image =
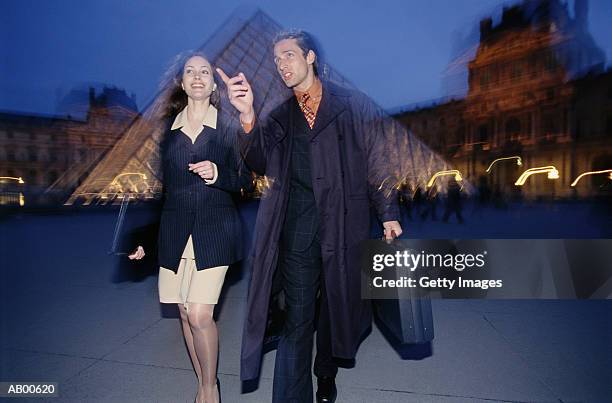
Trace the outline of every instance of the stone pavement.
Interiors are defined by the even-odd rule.
[[[23,215],[8,217],[0,222],[1,260],[0,295],[1,381],[58,381],[60,397],[48,398],[48,402],[194,402],[196,379],[183,343],[176,309],[158,304],[156,276],[132,272],[144,268],[121,264],[126,258],[106,255],[114,225],[114,213]],[[436,337],[430,347],[395,348],[376,325],[361,346],[354,369],[340,369],[338,377],[339,402],[590,402],[604,402],[612,396],[612,304],[608,301],[539,301],[442,300],[433,302]],[[221,340],[219,374],[223,402],[270,402],[274,352],[265,355],[259,389],[243,394],[239,377],[239,353],[248,277],[241,267],[230,270],[217,314]]]

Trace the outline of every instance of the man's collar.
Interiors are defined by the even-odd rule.
[[[216,130],[218,110],[212,105],[209,105],[207,112],[202,122],[201,121],[201,126],[207,126]],[[185,126],[189,126],[187,119],[187,107],[185,107],[176,117],[172,125],[171,130],[179,129]]]
[[[316,76],[311,86],[305,91],[300,91],[296,89],[293,90],[295,95],[299,100],[304,94],[308,93],[312,99],[320,98],[320,97],[322,93],[322,84],[319,78],[317,77]]]

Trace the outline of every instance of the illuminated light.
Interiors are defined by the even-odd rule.
[[[557,169],[553,166],[545,166],[543,167],[537,167],[528,169],[522,173],[515,183],[516,186],[523,186],[530,175],[546,173],[549,179],[559,179],[559,173]]]
[[[386,177],[381,183],[378,189],[377,189],[378,191],[382,190],[383,186],[384,185],[386,181],[390,179],[389,177]]]
[[[263,176],[263,177],[258,178],[257,182],[262,192],[269,190],[272,186],[274,181],[274,179],[267,176]]]
[[[436,179],[441,176],[451,175],[455,175],[454,176],[455,181],[459,182],[463,180],[462,176],[458,170],[444,170],[446,171],[441,171],[437,172],[431,177],[426,186],[426,188],[428,188],[432,187]]]
[[[495,159],[489,166],[486,170],[486,171],[488,174],[491,170],[494,164],[500,161],[505,160],[515,159],[518,161],[516,162],[518,166],[522,166],[522,160],[520,156],[511,156],[509,157],[504,157]]]
[[[23,193],[20,193],[19,196],[19,204],[22,208],[25,204],[25,199]]]
[[[109,185],[103,189],[106,191],[122,193],[126,192],[123,187],[128,187],[130,193],[131,192],[140,194],[141,193],[138,189],[138,182],[133,181],[131,178],[126,179],[127,183],[119,183],[119,179],[126,176],[138,176],[143,181],[146,188],[142,193],[149,191],[150,187],[146,182],[147,178],[145,174],[137,172],[127,172],[116,175]]]
[[[24,184],[25,183],[22,177],[16,177],[2,176],[1,178],[0,176],[0,180],[4,179],[8,180],[12,180],[16,181],[20,184]]]
[[[112,183],[116,182],[116,180],[124,176],[131,175],[137,175],[146,180],[147,178],[145,174],[136,172],[126,172],[128,173],[123,173],[119,174],[113,179]]]
[[[571,183],[570,187],[575,187],[581,178],[588,175],[592,175],[605,173],[609,173],[609,179],[612,180],[612,169],[606,169],[608,170],[592,171],[588,171],[581,174]]]

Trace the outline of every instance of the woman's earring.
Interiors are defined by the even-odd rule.
[[[217,84],[215,83],[214,82],[213,89],[212,91],[216,91],[217,89]]]

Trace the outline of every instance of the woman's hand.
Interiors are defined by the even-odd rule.
[[[240,113],[240,120],[244,123],[252,123],[255,118],[255,114],[253,106],[253,95],[251,87],[244,74],[240,72],[238,75],[231,78],[221,69],[217,68],[216,70],[222,80],[226,85],[230,102]]]
[[[189,170],[195,173],[205,180],[213,180],[215,176],[216,166],[213,162],[207,160],[191,164],[192,163],[188,164]]]
[[[128,255],[128,258],[131,260],[140,260],[145,256],[145,252],[143,247],[139,245],[136,249],[132,254]]]

